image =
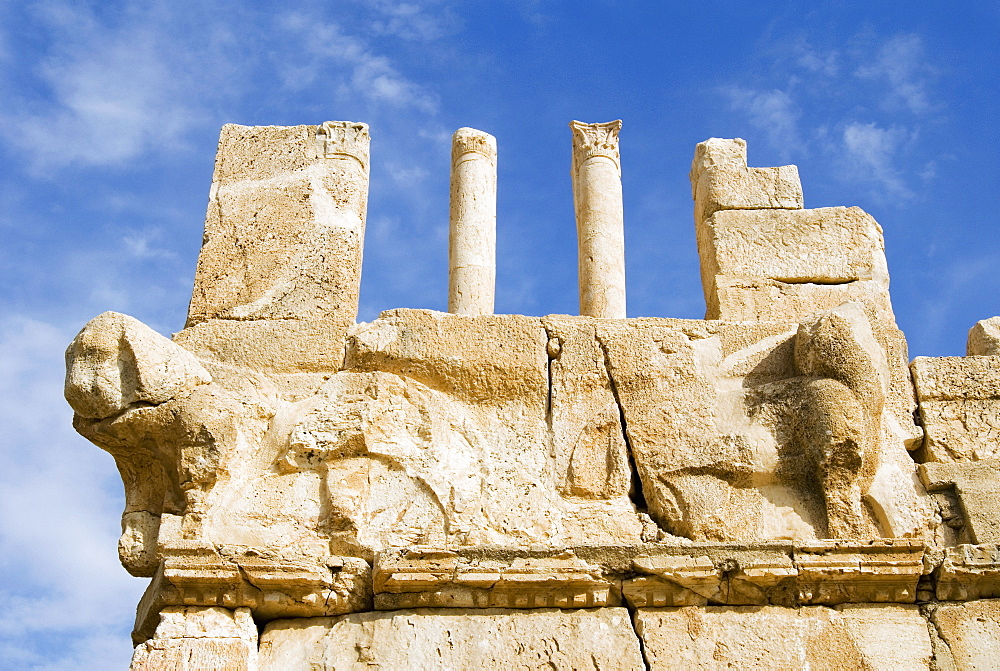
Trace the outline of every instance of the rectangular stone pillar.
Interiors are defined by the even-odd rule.
[[[218,607],[171,607],[163,609],[154,637],[136,646],[130,668],[131,671],[172,671],[178,669],[215,669],[237,671],[256,671],[258,667],[258,631],[248,608],[229,609]]]
[[[585,316],[622,319],[626,317],[623,203],[618,141],[621,119],[606,123],[588,124],[577,121],[570,122],[573,135],[573,150],[572,177],[579,250],[580,313]]]
[[[208,207],[203,245],[199,258],[187,326],[212,320],[306,320],[332,322],[343,329],[355,322],[358,304],[369,175],[369,136],[366,124],[350,122],[327,122],[319,126],[266,126],[252,127],[229,124],[222,128]]]
[[[461,128],[453,135],[451,175],[449,270],[449,312],[466,315],[492,314],[494,309],[495,279],[497,160],[496,140],[492,135],[471,128]]]

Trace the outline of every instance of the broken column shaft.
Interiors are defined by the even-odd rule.
[[[573,153],[572,176],[579,251],[580,313],[586,316],[609,318],[626,318],[623,205],[618,138],[621,120],[606,123],[588,124],[576,121],[570,123],[573,135]]]
[[[496,226],[497,151],[495,138],[490,134],[470,128],[461,128],[453,135],[451,175],[449,270],[449,312],[466,315],[492,314],[494,309]]]

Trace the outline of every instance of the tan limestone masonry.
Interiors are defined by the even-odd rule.
[[[66,394],[77,431],[115,458],[126,492],[118,554],[128,572],[151,579],[137,610],[132,669],[578,669],[757,668],[970,669],[995,667],[1000,638],[1000,316],[972,327],[967,357],[909,358],[892,309],[882,227],[858,207],[805,208],[796,167],[748,168],[746,142],[713,138],[696,146],[690,177],[707,319],[626,318],[620,123],[573,123],[571,170],[577,227],[581,315],[494,315],[498,140],[483,131],[460,128],[452,139],[449,313],[399,308],[357,324],[370,160],[368,127],[357,123],[222,128],[187,326],[169,340],[129,316],[107,312],[88,322],[67,349]]]

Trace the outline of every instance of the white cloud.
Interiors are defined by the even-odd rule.
[[[435,97],[428,91],[399,73],[390,58],[375,52],[366,40],[358,36],[345,33],[337,23],[319,21],[315,17],[292,13],[282,18],[279,25],[287,32],[295,36],[295,40],[312,59],[308,62],[300,61],[285,69],[285,85],[296,90],[312,84],[319,76],[341,75],[335,80],[339,97],[343,99],[359,98],[375,105],[383,104],[397,108],[413,108],[428,113],[436,112],[437,104]]]
[[[771,145],[778,150],[786,153],[799,147],[801,143],[798,128],[799,113],[796,103],[788,92],[777,89],[766,91],[759,91],[738,88],[730,90],[732,108],[744,112],[749,118],[750,122],[766,135]]]
[[[415,1],[399,2],[395,0],[368,0],[367,4],[371,5],[380,15],[372,22],[372,30],[377,33],[396,36],[405,40],[420,41],[428,41],[438,39],[455,31],[459,24],[457,17],[453,14],[445,1],[413,2]]]
[[[922,114],[932,109],[928,92],[928,78],[934,70],[926,63],[923,52],[922,41],[918,35],[906,34],[893,37],[880,46],[869,62],[862,63],[855,71],[858,77],[887,85],[886,98],[891,104],[901,106],[915,114]]]
[[[194,82],[182,63],[184,49],[168,40],[152,18],[127,15],[115,26],[101,25],[86,7],[50,2],[38,18],[51,42],[48,56],[32,72],[38,90],[32,94],[25,91],[9,96],[1,117],[6,140],[26,153],[38,171],[71,164],[114,165],[133,158],[145,151],[160,150],[180,141],[187,130],[203,116]]]
[[[843,130],[842,138],[850,168],[860,176],[885,189],[888,195],[895,197],[908,198],[913,195],[905,183],[896,167],[896,157],[902,146],[910,140],[909,133],[899,127],[881,128],[875,123],[864,123],[854,122],[846,125]]]
[[[130,256],[137,260],[154,259],[173,259],[177,257],[175,253],[161,243],[162,233],[159,229],[150,228],[130,231],[123,236],[122,243],[125,249]]]
[[[727,90],[731,109],[740,113],[753,129],[788,160],[803,155],[814,147],[829,162],[839,166],[841,179],[864,186],[881,200],[914,198],[916,182],[934,179],[934,156],[913,160],[923,124],[937,111],[931,84],[936,71],[928,64],[919,35],[905,34],[879,39],[860,33],[843,46],[822,49],[801,36],[772,42],[769,51],[774,54],[771,67],[758,77],[761,84],[753,88],[738,86]]]

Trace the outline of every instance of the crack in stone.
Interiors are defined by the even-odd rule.
[[[648,506],[644,495],[641,476],[639,475],[633,447],[629,436],[626,418],[617,383],[612,371],[609,352],[606,345],[600,337],[595,327],[594,337],[602,353],[603,362],[613,397],[618,409],[623,440],[626,448],[626,452],[632,479],[629,496],[638,512],[647,512]]]

